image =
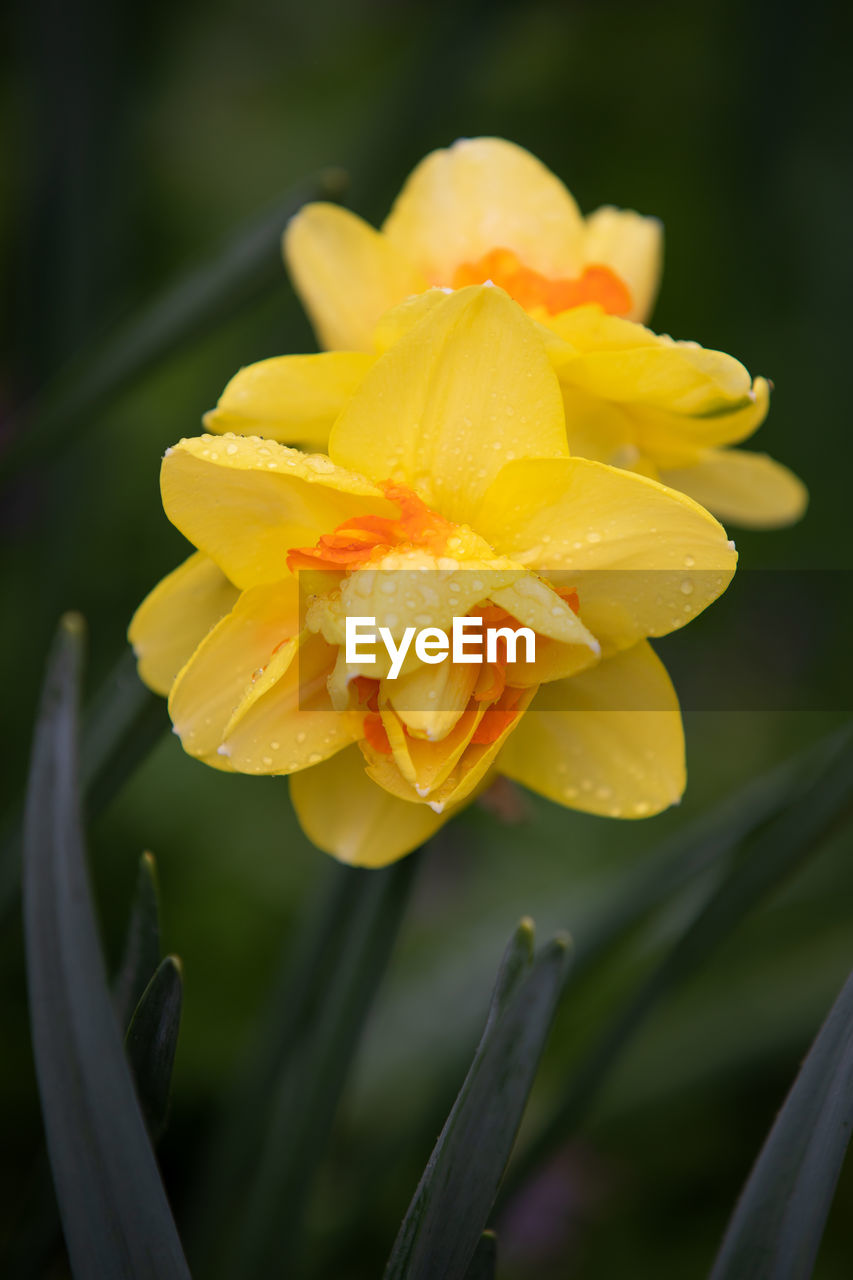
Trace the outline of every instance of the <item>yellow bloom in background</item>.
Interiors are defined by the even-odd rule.
[[[499,771],[562,804],[605,815],[639,818],[678,801],[685,783],[683,733],[675,692],[646,638],[667,634],[700,613],[728,584],[737,559],[722,527],[699,504],[651,480],[568,454],[562,392],[541,331],[501,289],[473,286],[431,300],[385,352],[362,371],[331,432],[327,455],[301,453],[269,439],[209,435],[179,442],[163,459],[161,486],[166,514],[198,550],[150,594],[133,619],[130,632],[143,680],[169,697],[170,716],[187,752],[217,768],[256,774],[289,774],[295,810],[307,834],[321,848],[348,862],[378,866],[400,857],[428,837]],[[385,665],[345,661],[346,617],[373,616],[398,638],[407,625],[448,627],[454,616],[508,621],[531,629],[537,640],[534,660],[428,664],[409,654],[396,680]]]
[[[291,442],[325,449],[330,425],[384,343],[381,319],[407,299],[433,288],[452,289],[488,280],[503,288],[555,338],[552,354],[564,397],[572,452],[657,478],[693,496],[722,518],[747,526],[767,527],[797,520],[806,505],[806,489],[790,471],[765,455],[730,449],[753,433],[768,413],[769,386],[727,355],[661,336],[644,327],[659,285],[663,234],[658,220],[605,206],[585,219],[565,186],[527,151],[499,138],[465,140],[427,156],[409,178],[380,232],[352,213],[332,204],[308,204],[291,222],[284,236],[285,259],[328,355],[287,357],[242,371],[206,422],[210,430],[258,431]]]

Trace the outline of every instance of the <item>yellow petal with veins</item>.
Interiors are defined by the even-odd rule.
[[[430,506],[448,518],[476,525],[476,514],[482,494],[508,457],[567,456],[563,408],[558,383],[535,325],[501,289],[475,285],[445,297],[424,320],[379,358],[331,431],[330,457],[341,467],[356,468],[373,480],[389,477],[410,485]]]
[[[596,658],[600,652],[599,643],[568,604],[554,592],[550,586],[533,575],[528,574],[510,586],[492,591],[489,596],[493,602],[503,608],[522,624],[531,628],[540,635],[587,650]]]
[[[783,526],[797,521],[804,514],[808,501],[808,490],[793,472],[767,455],[733,449],[706,450],[693,466],[662,471],[662,479],[693,497],[721,518],[747,528],[767,528]]]
[[[663,253],[663,226],[659,219],[640,215],[633,211],[603,206],[587,217],[585,223],[584,257],[587,263],[609,266],[628,286],[632,299],[632,308],[627,318],[644,323],[650,316],[660,283]]]
[[[276,581],[287,573],[286,558],[292,547],[310,546],[349,517],[372,513],[392,515],[396,509],[363,477],[335,467],[325,455],[305,454],[277,443],[254,437],[227,439],[205,436],[184,440],[166,452],[161,469],[161,491],[166,515],[190,541],[213,558],[230,579],[242,588]]]
[[[507,744],[498,761],[499,771],[561,805],[605,816],[636,818],[657,813],[680,800],[686,782],[683,730],[677,698],[664,666],[647,643],[643,642],[601,663],[593,670],[542,689],[534,705]]]
[[[247,692],[224,729],[221,753],[227,757],[233,770],[253,774],[288,774],[317,765],[360,737],[362,717],[356,713],[340,713],[332,709],[326,683],[337,654],[317,636],[302,635],[294,659],[288,664],[282,651],[281,673],[275,670],[276,655],[262,678]]]
[[[606,652],[631,646],[643,637],[667,634],[688,622],[722,593],[734,573],[737,556],[722,526],[693,500],[644,477],[581,458],[559,460],[531,459],[508,464],[492,485],[482,505],[479,528],[497,549],[543,574],[560,587],[577,590],[581,618]]]
[[[658,409],[684,417],[719,418],[736,411],[747,410],[757,402],[750,374],[740,362],[723,352],[707,349],[690,342],[676,342],[633,323],[605,314],[597,307],[580,307],[557,315],[548,326],[577,351],[573,355],[551,347],[552,358],[561,381],[589,394],[611,401]]]
[[[371,352],[373,329],[382,315],[410,294],[421,292],[428,284],[419,270],[392,242],[354,214],[336,205],[316,203],[305,206],[290,222],[282,239],[285,259],[296,288],[310,316],[320,341],[325,348]]]
[[[442,303],[448,294],[449,290],[437,287],[428,289],[422,293],[411,296],[389,311],[381,318],[374,331],[373,340],[375,353],[380,354],[387,350],[430,315],[435,308]]]
[[[299,631],[299,606],[296,582],[293,578],[243,592],[232,609],[205,638],[182,669],[173,686],[169,700],[169,713],[184,748],[190,754],[202,759],[217,758],[224,731],[235,709],[250,689],[254,677],[259,680],[277,648]]]
[[[411,173],[382,228],[387,238],[398,252],[417,263],[431,284],[451,285],[456,267],[479,260],[493,248],[512,249],[527,266],[553,278],[576,274],[583,264],[584,224],[576,203],[561,181],[524,148],[498,138],[462,139],[449,148],[430,153]]]
[[[157,693],[167,695],[179,671],[210,630],[233,607],[240,590],[230,582],[214,562],[201,552],[196,552],[158,584],[148,595],[136,611],[130,624],[128,637],[137,659],[140,678]]]
[[[232,432],[242,435],[256,435],[310,449],[325,451],[333,422],[361,382],[372,363],[372,357],[366,353],[333,351],[318,354],[274,357],[242,368],[227,384],[215,409],[205,414],[203,419],[206,430],[221,434]]]
[[[361,753],[354,747],[339,753],[322,764],[294,775],[290,780],[291,797],[300,823],[309,839],[320,849],[349,864],[377,868],[396,861],[423,843],[441,827],[451,814],[436,814],[427,804],[406,802],[390,794],[366,776]]]
[[[605,462],[657,478],[660,470],[693,465],[704,448],[740,440],[752,434],[766,417],[769,405],[769,384],[759,377],[754,383],[750,397],[738,407],[728,407],[718,413],[688,415],[671,412],[665,408],[627,401],[613,401],[581,390],[567,382],[562,383],[568,440],[571,454]]]

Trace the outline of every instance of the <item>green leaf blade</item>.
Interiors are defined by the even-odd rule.
[[[853,818],[853,729],[846,728],[823,744],[811,764],[821,763],[792,789],[786,806],[778,805],[748,832],[741,851],[720,882],[710,892],[661,961],[628,1000],[577,1067],[561,1100],[516,1162],[501,1195],[506,1202],[561,1144],[568,1140],[613,1067],[652,1009],[703,963],[757,905],[776,890],[840,828]]]
[[[402,1225],[385,1272],[385,1280],[426,1280],[439,1274],[445,1280],[463,1280],[473,1261],[512,1148],[568,968],[569,940],[562,936],[551,941],[518,977],[518,962],[529,944],[530,925],[523,921],[504,956],[487,1024],[470,1069],[431,1156]],[[515,982],[507,984],[507,973],[515,974]]]
[[[852,972],[814,1043],[760,1153],[736,1207],[711,1275],[711,1280],[807,1280],[811,1276],[853,1126],[853,976]]]
[[[111,326],[99,342],[93,343],[56,374],[31,404],[24,407],[0,466],[2,476],[50,451],[74,429],[76,434],[94,420],[107,403],[147,371],[269,289],[285,282],[279,242],[285,225],[304,203],[313,200],[335,200],[341,198],[348,179],[340,170],[329,169],[292,186],[270,206],[241,226],[203,262],[163,289],[124,322]]]
[[[162,961],[140,998],[129,1025],[125,1040],[126,1049],[136,1084],[137,1093],[152,1141],[157,1142],[165,1129],[173,1068],[180,1025],[182,1002],[182,976],[180,962],[177,957],[169,956]]]
[[[138,1104],[108,990],[85,866],[79,796],[77,749],[78,694],[83,646],[82,619],[64,619],[49,667],[33,749],[26,818],[24,896],[27,970],[34,1054],[51,1167],[75,1280],[188,1280],[189,1274]]]
[[[136,884],[129,917],[122,960],[113,983],[113,998],[119,1024],[123,1028],[128,1028],[138,1004],[161,962],[159,895],[155,860],[150,853],[144,853],[140,859]]]

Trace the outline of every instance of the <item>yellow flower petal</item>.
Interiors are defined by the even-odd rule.
[[[607,660],[593,670],[545,687],[498,759],[499,772],[562,805],[605,816],[633,818],[655,814],[680,800],[686,782],[683,731],[677,698],[665,669],[648,644],[643,642]]]
[[[698,450],[736,443],[752,435],[765,419],[769,409],[770,385],[764,378],[756,378],[745,401],[737,400],[715,411],[682,415],[668,412],[664,409],[642,406],[632,409],[641,448],[656,460],[658,467],[679,466],[683,458],[692,464]]]
[[[383,313],[411,294],[422,291],[428,284],[415,266],[387,239],[354,214],[335,205],[316,203],[305,206],[289,223],[283,241],[285,258],[292,278],[324,348],[371,352],[373,329]]]
[[[662,408],[639,403],[608,400],[581,390],[567,382],[562,383],[568,442],[572,454],[604,462],[656,478],[662,470],[692,466],[707,447],[740,440],[752,434],[765,418],[769,407],[769,384],[758,377],[747,400],[735,402],[740,406],[705,415],[677,414]]]
[[[286,558],[291,547],[312,546],[322,533],[328,533],[348,518],[367,513],[393,514],[396,510],[374,486],[360,476],[337,468],[323,455],[306,454],[256,437],[227,439],[205,436],[184,440],[166,452],[161,471],[161,491],[166,515],[191,542],[212,557],[232,581],[242,588],[279,580],[287,571]]]
[[[374,350],[378,355],[386,351],[425,319],[438,306],[445,300],[448,290],[441,288],[430,288],[419,294],[413,295],[390,310],[383,316],[375,328],[373,338]],[[543,328],[545,334],[550,332]]]
[[[548,585],[532,575],[528,575],[509,586],[491,591],[490,598],[494,603],[503,608],[522,624],[531,628],[540,635],[587,651],[596,658],[601,651],[597,640],[566,601],[557,596]],[[584,657],[585,665],[589,659]]]
[[[348,864],[377,868],[396,861],[423,843],[440,828],[450,815],[439,815],[424,803],[410,803],[391,795],[366,776],[362,756],[356,747],[340,752],[322,764],[293,775],[290,780],[291,795],[296,814],[305,833],[317,847]]]
[[[493,248],[507,248],[517,253],[525,265],[553,277],[573,275],[583,264],[584,225],[576,204],[564,185],[528,151],[498,138],[462,139],[449,148],[431,153],[413,170],[382,229],[393,246],[419,265],[430,283],[450,285],[457,266],[478,260]]]
[[[609,266],[630,288],[633,306],[627,318],[644,323],[651,313],[660,283],[663,254],[663,227],[658,218],[642,216],[632,211],[603,206],[587,217],[585,225],[585,259],[587,263]]]
[[[667,634],[688,622],[723,592],[734,572],[737,556],[721,525],[695,501],[644,477],[581,458],[563,459],[529,459],[508,464],[493,483],[483,502],[478,528],[498,550],[542,573],[561,586],[577,589],[581,620],[601,643],[605,652],[629,647],[643,637]]]
[[[304,636],[292,661],[288,663],[286,655],[281,649],[283,671],[274,671],[275,657],[261,679],[247,691],[223,731],[223,742],[220,750],[235,771],[254,774],[289,774],[316,765],[355,741],[361,734],[361,716],[353,713],[340,713],[332,709],[326,682],[335,662],[336,652],[317,636]]]
[[[157,693],[167,695],[180,670],[211,628],[231,609],[239,594],[239,589],[230,582],[214,562],[201,552],[196,552],[158,584],[148,595],[136,611],[130,624],[128,637],[137,658],[140,678]]]
[[[565,428],[560,390],[536,327],[502,290],[477,285],[446,296],[429,315],[378,360],[332,430],[329,455],[341,466],[356,468],[371,479],[394,478],[412,486],[433,508],[450,518],[475,524],[479,499],[508,456],[566,456]]]
[[[469,746],[470,741],[486,711],[485,705],[481,704],[464,712],[448,735],[441,740],[434,742],[424,738],[409,738],[405,733],[402,722],[389,708],[382,708],[382,720],[392,751],[393,761],[406,783],[414,788],[417,798],[430,799],[448,778]]]
[[[362,381],[373,360],[367,353],[334,351],[317,354],[276,357],[244,367],[228,383],[216,407],[203,417],[206,430],[220,434],[231,432],[243,435],[256,435],[325,452],[332,423]]]
[[[793,472],[767,455],[733,449],[706,451],[694,466],[664,471],[661,479],[693,497],[721,518],[744,527],[765,528],[784,526],[802,518],[808,502],[808,490]]]
[[[502,730],[495,741],[487,744],[471,743],[457,760],[450,774],[428,794],[428,802],[436,811],[446,815],[456,810],[472,798],[491,770],[508,737],[515,732],[536,692],[536,687],[524,690],[515,707],[517,714]],[[402,799],[415,802],[424,798],[413,784],[403,776],[393,756],[378,752],[363,741],[360,748],[367,763],[367,772],[380,786]],[[464,716],[465,724],[453,734],[467,732],[469,725]],[[427,745],[419,741],[409,745],[417,750]],[[451,744],[455,746],[456,738],[451,734]]]
[[[448,660],[436,666],[428,666],[422,663],[412,671],[401,675],[393,682],[386,682],[385,691],[392,707],[406,727],[410,735],[436,742],[444,740],[452,731],[466,710],[480,671],[476,664],[458,664]]]
[[[678,342],[625,320],[603,314],[598,308],[581,307],[557,315],[549,325],[567,344],[575,348],[575,353],[550,349],[560,380],[588,394],[619,403],[662,410],[666,413],[711,420],[708,429],[719,431],[725,415],[755,406],[757,393],[748,372],[740,362],[723,352],[706,349],[690,342]]]
[[[299,632],[299,602],[295,579],[290,578],[269,586],[257,587],[242,593],[233,608],[205,638],[182,669],[173,686],[169,701],[169,713],[186,752],[208,762],[223,763],[218,751],[224,731],[236,708],[251,687],[253,676],[259,677],[272,658],[276,647]]]

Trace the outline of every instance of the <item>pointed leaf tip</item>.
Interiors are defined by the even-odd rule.
[[[440,1274],[446,1280],[489,1280],[494,1274],[494,1245],[482,1234],[509,1158],[564,981],[568,957],[565,934],[549,942],[536,957],[531,959],[532,925],[524,919],[517,928],[507,948],[497,978],[486,1026],[470,1069],[431,1156],[400,1229],[385,1272],[385,1280],[428,1280]]]
[[[86,624],[84,616],[79,611],[67,611],[60,619],[60,627],[61,631],[72,637],[79,638],[83,638],[86,633]]]
[[[182,973],[180,959],[170,955],[163,960],[143,993],[135,1010],[126,1035],[126,1049],[134,1074],[137,1092],[151,1138],[157,1140],[165,1128],[173,1068],[179,1031],[182,1005]]]

